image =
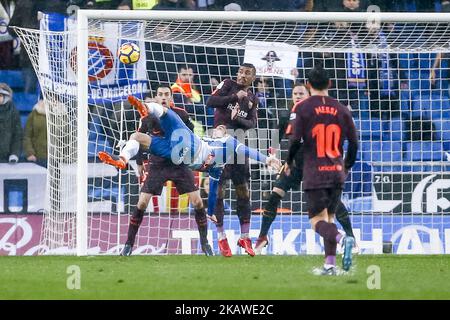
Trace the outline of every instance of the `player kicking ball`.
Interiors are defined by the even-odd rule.
[[[254,149],[247,147],[228,134],[225,126],[219,126],[214,129],[212,138],[200,138],[189,129],[175,112],[157,103],[143,103],[133,96],[129,96],[128,100],[138,111],[143,118],[150,113],[160,118],[161,129],[165,132],[164,136],[155,136],[137,132],[133,133],[118,157],[104,152],[99,152],[98,156],[101,161],[121,169],[125,169],[128,161],[138,153],[140,148],[147,150],[151,154],[171,160],[175,164],[187,164],[191,170],[209,172],[210,188],[208,199],[208,209],[207,213],[210,220],[217,222],[214,212],[220,176],[225,165],[236,161],[245,163],[245,159],[248,158],[265,164],[274,170],[279,170],[281,163],[274,155],[266,156]]]
[[[303,187],[311,225],[313,229],[324,239],[325,261],[321,274],[326,275],[336,275],[336,250],[338,242],[344,247],[342,265],[344,271],[348,271],[352,264],[352,251],[355,241],[351,236],[343,236],[338,230],[334,221],[334,217],[342,192],[348,171],[355,163],[358,147],[358,141],[356,129],[350,111],[335,99],[328,96],[330,81],[328,74],[322,67],[315,67],[309,72],[308,79],[311,89],[311,97],[303,101],[291,118],[293,122],[293,137],[289,152],[286,171],[295,164],[295,156],[301,147],[303,151]],[[348,140],[348,150],[344,161],[343,154],[343,148],[344,140]]]
[[[130,256],[147,207],[153,196],[160,195],[166,182],[170,180],[174,183],[176,189],[180,195],[186,194],[190,202],[194,209],[194,215],[199,234],[200,247],[203,253],[207,256],[213,256],[214,254],[207,238],[208,230],[208,221],[206,212],[193,172],[186,165],[175,165],[170,160],[153,155],[147,156],[139,153],[136,157],[139,175],[142,180],[142,185],[139,196],[139,199],[131,215],[128,228],[127,239],[120,254],[122,256]],[[181,119],[192,132],[194,129],[194,125],[191,121],[188,114],[184,109],[176,107],[173,103],[172,93],[170,87],[164,84],[159,84],[155,93],[154,101],[173,110]],[[138,132],[160,136],[165,135],[161,128],[159,118],[150,114],[147,117],[141,118],[140,124]],[[144,159],[147,158],[147,167],[144,167]]]

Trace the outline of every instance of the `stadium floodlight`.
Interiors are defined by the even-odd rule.
[[[138,125],[138,115],[125,103],[128,93],[142,97],[160,82],[174,82],[180,65],[193,66],[196,76],[195,84],[201,94],[203,104],[212,91],[213,83],[235,76],[237,69],[244,60],[246,45],[249,40],[268,43],[273,46],[280,43],[294,46],[298,52],[297,79],[304,80],[308,69],[320,62],[331,72],[333,85],[329,93],[352,109],[362,142],[358,162],[350,175],[344,194],[347,203],[360,224],[360,238],[371,238],[379,233],[372,233],[380,223],[394,224],[408,213],[415,213],[414,224],[421,224],[426,214],[442,217],[445,203],[418,201],[419,196],[432,201],[432,194],[415,194],[416,199],[400,200],[397,193],[408,192],[403,186],[418,182],[401,177],[413,172],[424,180],[432,173],[442,175],[448,168],[443,149],[450,146],[447,123],[449,109],[446,74],[436,73],[433,82],[428,79],[437,53],[446,54],[450,52],[450,17],[444,13],[235,12],[117,10],[78,10],[76,20],[67,19],[64,30],[50,31],[48,20],[41,20],[41,31],[16,28],[37,74],[46,104],[49,152],[46,205],[41,243],[42,253],[89,254],[117,254],[126,237],[129,215],[136,201],[139,188],[134,168],[121,172],[101,164],[95,156],[97,151],[108,150],[115,154]],[[189,230],[195,228],[185,198],[175,198],[168,186],[165,194],[149,208],[138,235],[136,252],[157,254],[192,253]],[[288,111],[293,81],[270,73],[265,75],[268,84],[259,92],[266,105],[260,105],[257,136],[249,136],[250,143],[262,144],[278,131],[279,118]],[[300,191],[292,191],[282,203],[288,213],[282,213],[279,222],[283,230],[303,229],[299,224],[308,224],[307,219],[295,219],[303,211]],[[251,194],[253,209],[262,208],[267,185],[276,177],[264,174],[257,165],[252,164]],[[117,47],[124,42],[135,42],[142,53],[138,63],[126,67],[115,58]],[[187,103],[186,107],[192,117],[205,128],[211,128],[213,116],[206,105]],[[315,250],[303,245],[308,235],[301,234],[294,242],[301,252]],[[228,190],[227,200],[234,209],[233,190]],[[419,131],[426,143],[418,143],[415,137]],[[371,252],[382,253],[382,242]],[[361,219],[355,214],[368,215],[370,219]],[[284,139],[281,150],[282,154],[287,150]],[[231,218],[225,228],[231,229]]]

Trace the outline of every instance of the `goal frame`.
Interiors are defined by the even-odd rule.
[[[142,10],[87,10],[81,9],[77,11],[77,79],[78,83],[77,98],[78,102],[77,163],[77,179],[76,248],[76,255],[81,256],[86,256],[88,243],[88,213],[87,207],[88,199],[86,191],[88,187],[88,153],[86,147],[88,143],[88,23],[89,19],[127,20],[150,20],[213,21],[255,21],[268,22],[272,21],[316,23],[327,22],[350,22],[361,23],[373,21],[378,22],[404,22],[425,23],[429,22],[438,23],[450,22],[450,16],[446,13],[390,13],[377,11],[377,6],[369,7],[372,12],[355,13],[339,12],[250,12],[242,11],[238,12],[216,11],[164,11]]]

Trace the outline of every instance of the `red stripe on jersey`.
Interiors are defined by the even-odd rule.
[[[174,106],[170,108],[175,111],[175,110],[182,111],[186,112],[185,109],[178,107]]]
[[[308,99],[306,98],[304,99],[303,99],[296,103],[292,108],[291,113],[296,112],[297,107],[298,107],[306,100]]]

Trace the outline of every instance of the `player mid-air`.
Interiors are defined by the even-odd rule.
[[[144,103],[130,95],[127,100],[139,111],[141,117],[147,116],[149,112],[160,118],[161,129],[165,132],[164,136],[155,136],[137,132],[133,133],[118,157],[104,152],[99,152],[98,156],[102,162],[112,165],[120,169],[125,169],[128,161],[138,153],[140,148],[148,150],[150,154],[169,159],[175,164],[185,163],[191,170],[209,172],[210,190],[208,197],[208,216],[214,222],[218,222],[213,212],[217,198],[218,184],[224,166],[236,160],[244,162],[248,158],[265,164],[275,170],[280,169],[280,160],[273,155],[266,156],[254,149],[247,147],[228,134],[225,126],[219,126],[213,130],[213,138],[199,138],[187,127],[175,112],[157,103]]]
[[[143,178],[143,185],[140,192],[138,201],[131,215],[129,225],[127,239],[121,254],[123,256],[127,256],[131,255],[137,234],[144,217],[144,213],[151,199],[155,195],[160,195],[167,180],[174,182],[177,191],[181,194],[187,194],[189,200],[194,209],[196,221],[199,233],[201,250],[208,256],[214,255],[212,249],[208,242],[207,236],[208,228],[207,217],[199,189],[195,181],[193,172],[185,165],[174,165],[170,159],[163,158],[153,155],[147,157],[148,163],[145,171],[144,162],[145,158],[144,154],[138,154],[136,160],[140,177]],[[176,113],[192,132],[195,126],[191,121],[188,114],[184,109],[175,107],[173,103],[173,98],[171,90],[168,85],[160,84],[157,88],[153,101],[171,109]],[[151,114],[142,118],[138,132],[151,134],[157,136],[163,136],[164,133],[160,125],[159,118]]]

